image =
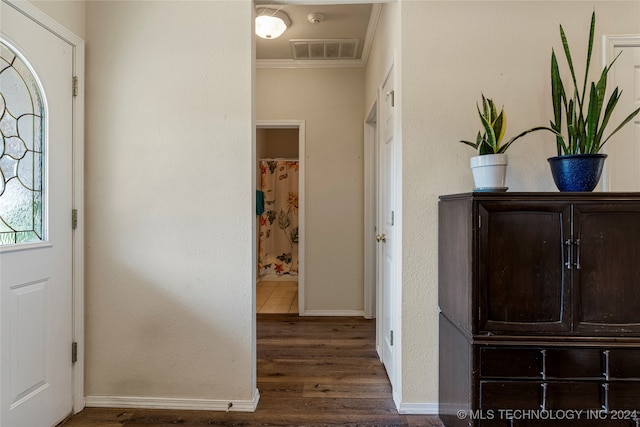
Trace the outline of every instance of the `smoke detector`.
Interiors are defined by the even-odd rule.
[[[321,14],[317,13],[310,13],[307,18],[312,24],[318,24],[322,22],[325,18],[325,16]]]

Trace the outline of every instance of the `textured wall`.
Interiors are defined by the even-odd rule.
[[[86,1],[82,0],[61,1],[53,0],[39,0],[30,2],[49,16],[86,41]]]
[[[367,115],[377,99],[378,89],[383,83],[386,76],[394,60],[394,50],[400,50],[400,6],[398,2],[389,3],[383,4],[367,64],[366,71],[366,88],[364,106]]]
[[[248,1],[87,2],[86,262],[86,395],[251,400],[254,389],[254,271],[253,236],[255,224],[252,151],[252,3]]]
[[[637,1],[574,1],[560,2],[538,1],[471,1],[467,2],[431,1],[402,1],[401,5],[402,43],[403,185],[403,402],[436,402],[438,385],[437,270],[437,203],[439,194],[471,191],[473,183],[468,163],[474,151],[455,141],[474,137],[480,125],[474,105],[483,92],[504,107],[508,117],[507,138],[533,126],[547,124],[552,115],[549,76],[551,48],[561,49],[558,25],[562,23],[571,44],[575,63],[584,64],[590,17],[595,5],[597,16],[595,49],[592,58],[594,71],[601,65],[600,36],[604,33],[640,33],[638,9],[640,5]],[[507,180],[509,191],[555,191],[546,158],[555,154],[555,142],[549,134],[537,133],[526,137],[509,149],[509,165]]]

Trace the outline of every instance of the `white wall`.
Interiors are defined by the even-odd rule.
[[[382,85],[394,61],[394,50],[400,50],[400,7],[398,2],[383,4],[367,64],[365,78],[366,87],[365,92],[364,107],[366,112],[368,113],[376,101],[378,88]]]
[[[59,1],[57,0],[39,0],[30,2],[52,18],[83,39],[86,39],[86,1],[82,0]]]
[[[258,120],[306,120],[305,179],[306,216],[305,229],[305,309],[325,311],[363,310],[363,130],[364,68],[346,69],[258,69],[256,77],[256,114]]]
[[[552,116],[549,75],[551,48],[561,49],[558,25],[563,24],[573,51],[574,63],[584,63],[590,17],[595,5],[597,15],[596,44],[593,55],[594,68],[600,65],[600,36],[604,33],[640,33],[639,2],[619,1],[572,1],[560,2],[538,1],[470,1],[466,2],[432,1],[404,1],[400,3],[402,26],[403,198],[403,402],[437,402],[438,379],[437,274],[437,204],[439,195],[471,191],[473,184],[468,162],[474,151],[455,141],[474,137],[480,125],[475,105],[482,91],[504,107],[508,116],[507,137],[534,126],[547,124]],[[510,160],[507,182],[510,191],[555,191],[546,159],[555,154],[555,142],[549,135],[538,132],[516,143],[508,152]]]
[[[255,227],[252,98],[252,2],[248,1],[125,1],[92,1],[87,3],[86,170],[86,392],[90,400],[97,396],[203,399],[217,401],[251,402],[255,388],[254,271],[255,255],[252,251]]]

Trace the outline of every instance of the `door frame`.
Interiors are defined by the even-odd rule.
[[[77,210],[77,228],[72,231],[72,302],[73,312],[72,337],[77,346],[77,361],[72,365],[73,399],[73,413],[77,413],[85,407],[84,384],[84,216],[84,79],[85,41],[38,8],[29,2],[16,0],[1,0],[6,4],[17,10],[71,45],[73,50],[73,73],[77,78],[77,95],[72,98],[73,137],[72,146],[72,165],[73,182],[72,197],[73,209]]]
[[[392,389],[392,397],[398,410],[402,410],[402,260],[402,144],[401,63],[399,50],[394,48],[392,61],[387,65],[382,80],[378,85],[376,97],[365,121],[364,156],[365,184],[364,197],[365,209],[364,228],[365,226],[364,243],[365,311],[372,299],[371,294],[373,292],[376,322],[376,350],[380,359],[382,355],[382,338],[383,329],[380,325],[379,319],[381,303],[380,295],[377,253],[377,245],[375,238],[377,224],[379,175],[378,160],[380,112],[378,107],[383,96],[383,86],[392,71],[394,75],[395,96],[394,119],[394,137],[397,141],[394,154],[396,174],[394,178],[395,183],[393,204],[395,208],[394,257],[395,268],[392,274],[395,299],[391,308],[391,315],[394,332],[394,351],[393,362],[394,379],[390,378]],[[373,210],[373,216],[367,212],[370,206]],[[371,276],[373,284],[366,281]],[[375,131],[371,129],[375,124]]]
[[[299,263],[298,270],[298,313],[300,317],[305,315],[304,281],[305,265],[305,171],[305,148],[306,144],[305,137],[306,133],[305,124],[305,120],[256,120],[255,125],[255,129],[298,129],[298,160],[299,164],[298,193],[298,259]],[[258,243],[259,229],[256,227],[254,238],[257,246]],[[259,159],[256,158],[254,162],[257,166]],[[256,180],[253,180],[253,185],[255,185]]]
[[[375,240],[377,221],[377,203],[378,185],[377,181],[378,173],[377,161],[378,141],[378,101],[376,97],[364,124],[364,250],[364,317],[368,319],[376,318],[378,313],[377,306],[377,269]],[[376,349],[380,355],[379,344],[376,337]]]
[[[640,34],[612,35],[605,35],[602,36],[602,66],[604,67],[611,63],[615,55],[615,49],[618,47],[640,47]],[[607,166],[609,163],[605,161],[603,177],[600,185],[603,191],[612,191],[610,179],[611,169]],[[609,77],[608,84],[614,84],[613,77]],[[607,147],[604,148],[604,153],[607,153]]]

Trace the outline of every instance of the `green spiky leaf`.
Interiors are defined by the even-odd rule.
[[[584,79],[580,87],[577,80],[574,64],[566,34],[563,28],[560,24],[560,35],[567,65],[569,69],[573,85],[571,100],[567,98],[560,73],[556,56],[553,50],[551,60],[551,83],[552,101],[554,116],[550,124],[551,128],[556,134],[556,147],[559,155],[566,154],[589,154],[598,153],[611,136],[617,132],[638,114],[638,109],[633,112],[610,134],[605,139],[605,130],[621,95],[616,87],[605,105],[608,72],[621,54],[619,52],[610,64],[604,67],[597,82],[588,82],[595,36],[596,15],[593,10],[590,25],[584,74]],[[561,135],[564,126],[566,135]],[[563,127],[563,119],[567,121]],[[587,100],[587,87],[589,91]]]

